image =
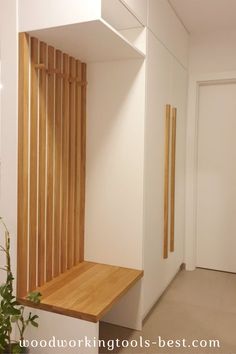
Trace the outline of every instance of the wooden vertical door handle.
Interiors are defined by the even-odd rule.
[[[166,110],[165,133],[165,162],[164,183],[164,236],[163,255],[164,259],[168,258],[168,232],[169,214],[168,216],[169,208],[169,153],[170,131],[170,121],[171,107],[168,103],[166,106]]]
[[[176,108],[172,108],[172,129],[171,150],[171,190],[170,211],[170,218],[171,216],[170,223],[170,252],[174,252],[175,244],[175,174],[176,154],[176,124],[177,110]]]

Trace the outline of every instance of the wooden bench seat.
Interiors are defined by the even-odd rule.
[[[40,292],[42,295],[41,303],[37,305],[24,298],[18,298],[19,303],[32,307],[73,317],[93,322],[99,321],[112,306],[116,302],[143,276],[143,271],[115,266],[84,261],[35,290]]]

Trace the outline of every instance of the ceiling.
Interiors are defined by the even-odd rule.
[[[193,34],[217,30],[223,30],[236,29],[236,0],[168,0],[174,9],[180,19],[188,31]]]

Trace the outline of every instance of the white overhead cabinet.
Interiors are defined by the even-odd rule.
[[[22,0],[19,7],[19,32],[27,32],[41,40],[61,49],[70,55],[79,56],[81,60],[88,62],[125,59],[132,58],[143,58],[145,49],[143,45],[143,38],[141,35],[144,30],[144,26],[120,0],[71,0],[68,7],[68,1],[64,0],[57,1],[53,0],[49,3],[44,0],[39,2],[26,0]]]

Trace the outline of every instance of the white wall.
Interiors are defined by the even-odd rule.
[[[231,30],[229,31],[218,31],[203,33],[196,35],[191,35],[190,47],[189,68],[190,74],[199,73],[209,73],[231,71],[236,70],[236,30]]]
[[[18,79],[17,66],[18,62],[17,55],[18,51],[17,34],[17,13],[16,0],[2,0],[0,3],[0,47],[1,69],[1,80],[3,87],[1,91],[1,134],[0,138],[1,148],[1,176],[0,215],[3,216],[6,223],[12,236],[11,252],[12,256],[12,265],[14,273],[16,273],[16,246],[17,224],[17,108],[18,96],[17,83]],[[1,244],[4,237],[0,237]]]
[[[69,24],[93,20],[101,18],[101,0],[85,0],[42,0],[38,1],[26,0],[19,0],[19,31],[21,32],[66,25]]]
[[[145,82],[145,68],[142,60],[128,60],[122,61],[99,63],[91,63],[87,65],[88,75],[87,126],[86,207],[85,252],[85,259],[94,261],[128,267],[142,269],[143,204],[143,186],[144,134]]]

